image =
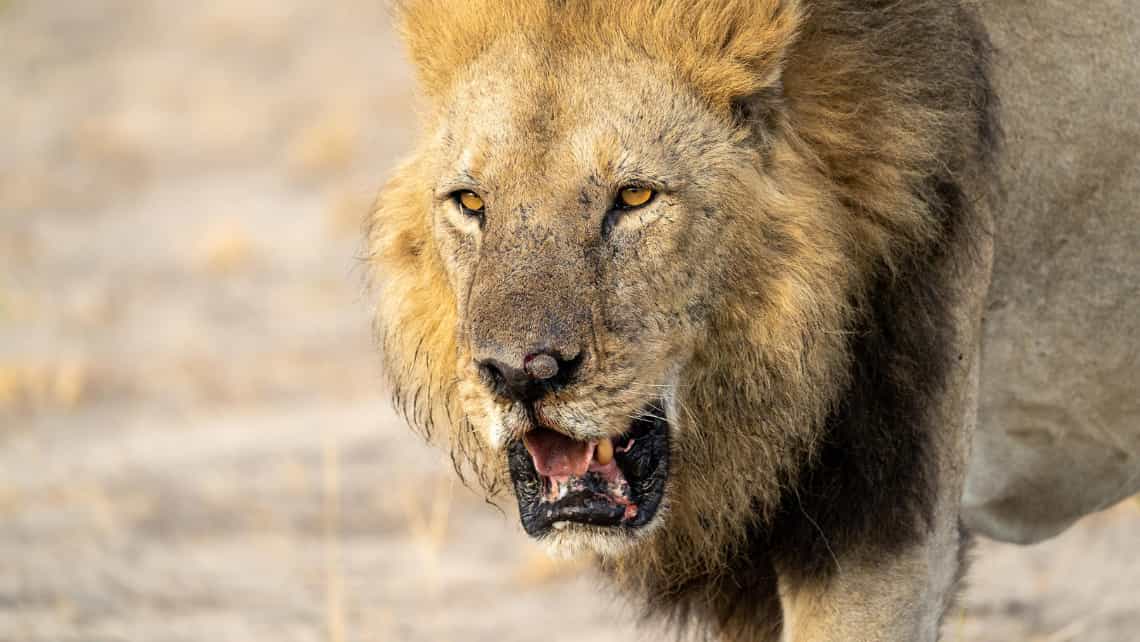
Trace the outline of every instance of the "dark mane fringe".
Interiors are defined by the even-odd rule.
[[[961,159],[948,158],[944,168],[914,188],[938,227],[933,241],[907,256],[893,271],[881,265],[863,303],[860,318],[850,338],[852,361],[849,388],[827,420],[823,446],[786,495],[773,526],[755,532],[755,540],[786,569],[791,568],[810,576],[825,576],[834,571],[834,559],[855,546],[873,546],[890,555],[925,536],[933,519],[933,502],[937,495],[938,465],[931,444],[932,431],[939,429],[929,412],[945,389],[947,373],[966,356],[953,351],[952,286],[958,277],[956,263],[975,256],[978,238],[992,233],[980,211],[992,212],[1000,194],[996,166],[1002,143],[998,101],[991,82],[992,47],[980,21],[970,8],[959,7],[956,13],[965,28],[973,55],[968,72],[974,80],[972,86],[949,88],[969,92],[975,123],[970,154]]]
[[[949,150],[926,178],[912,187],[915,196],[924,202],[933,225],[932,239],[879,264],[866,291],[851,302],[858,313],[850,330],[849,350],[852,356],[849,385],[827,419],[819,450],[788,485],[774,519],[757,518],[723,571],[657,584],[646,578],[647,616],[666,616],[680,635],[699,634],[693,624],[711,621],[719,625],[718,639],[777,639],[782,625],[775,567],[807,579],[825,579],[836,571],[837,560],[856,548],[876,550],[888,556],[924,538],[932,524],[938,477],[931,410],[944,390],[951,367],[966,356],[949,349],[954,345],[950,296],[958,262],[975,256],[978,238],[992,234],[981,213],[991,213],[1001,194],[995,166],[1002,146],[998,101],[991,83],[991,46],[984,28],[972,10],[961,6],[949,13],[960,21],[973,56],[963,74],[971,83],[934,88],[922,99],[937,102],[944,92],[968,92],[970,130],[955,134],[968,150]],[[825,2],[831,12],[842,5],[854,22],[882,20],[878,8],[895,2]],[[913,19],[928,2],[916,2],[908,13]],[[907,25],[919,35],[930,30],[917,23]],[[959,557],[965,568],[967,540]]]
[[[933,429],[930,408],[943,392],[948,370],[964,356],[948,349],[954,344],[948,283],[932,280],[931,275],[948,275],[944,267],[968,234],[969,206],[959,186],[941,181],[931,192],[940,199],[931,208],[943,212],[944,235],[925,252],[911,257],[892,274],[882,269],[868,295],[860,322],[852,330],[850,348],[853,358],[849,388],[827,421],[821,449],[785,496],[778,516],[762,544],[784,567],[812,576],[826,575],[835,569],[835,560],[854,547],[876,546],[889,555],[924,536],[933,520],[933,502],[937,494],[937,464],[930,442]]]

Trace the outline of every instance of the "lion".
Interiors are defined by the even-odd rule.
[[[1124,1],[1096,0],[1079,10],[1052,4],[1029,17],[1019,2],[989,3],[983,11],[956,1],[738,0],[402,0],[395,8],[424,97],[422,136],[379,196],[366,231],[377,340],[396,405],[415,428],[450,450],[457,471],[493,497],[513,493],[523,529],[555,555],[593,554],[603,574],[661,618],[722,640],[934,640],[960,583],[972,531],[1017,542],[1038,540],[1140,488],[1136,382],[1138,327],[1137,133],[1136,66],[1125,54],[1079,63],[1086,42],[1054,45],[1064,56],[1024,52],[1079,28],[1120,52],[1140,30]],[[1084,138],[1119,141],[1114,147],[1073,147]],[[1070,78],[1062,65],[1083,65],[1088,77]],[[1032,336],[1051,342],[1026,352]]]

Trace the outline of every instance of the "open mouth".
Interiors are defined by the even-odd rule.
[[[530,536],[539,537],[572,523],[633,530],[648,524],[660,506],[668,473],[669,429],[662,403],[649,405],[621,437],[592,442],[578,441],[558,432],[539,427],[527,432],[524,438],[513,443],[508,450],[509,467],[518,502],[522,525]]]

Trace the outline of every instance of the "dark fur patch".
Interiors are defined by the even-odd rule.
[[[744,641],[778,639],[782,626],[782,612],[778,597],[778,576],[765,550],[740,550],[732,562],[734,572],[708,576],[696,576],[681,584],[670,586],[651,586],[646,588],[655,596],[648,603],[644,618],[663,617],[682,637],[688,633],[704,633],[707,638],[710,623],[722,641],[740,640]]]
[[[930,193],[940,201],[931,203],[932,209],[944,215],[945,236],[925,253],[913,257],[895,273],[883,269],[869,293],[862,321],[851,329],[850,350],[853,356],[850,387],[828,419],[823,445],[785,498],[769,536],[768,546],[781,567],[811,576],[826,575],[835,569],[835,557],[843,557],[852,547],[876,547],[887,556],[924,537],[933,518],[933,503],[938,495],[937,460],[930,441],[934,426],[929,411],[942,395],[947,374],[958,356],[948,348],[954,344],[948,284],[931,280],[933,275],[946,272],[947,251],[960,245],[967,204],[958,185],[942,181]]]

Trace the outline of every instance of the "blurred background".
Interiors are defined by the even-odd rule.
[[[551,563],[523,536],[508,503],[498,511],[453,481],[449,463],[410,433],[389,409],[368,331],[369,302],[364,292],[358,228],[372,196],[415,135],[414,88],[381,0],[0,0],[0,641],[320,641],[655,640],[660,631],[637,627],[636,614],[595,582],[582,562]],[[947,621],[946,640],[1116,641],[1140,640],[1140,504],[1133,500],[1092,518],[1056,540],[1030,550],[985,543],[978,547],[969,591]]]

